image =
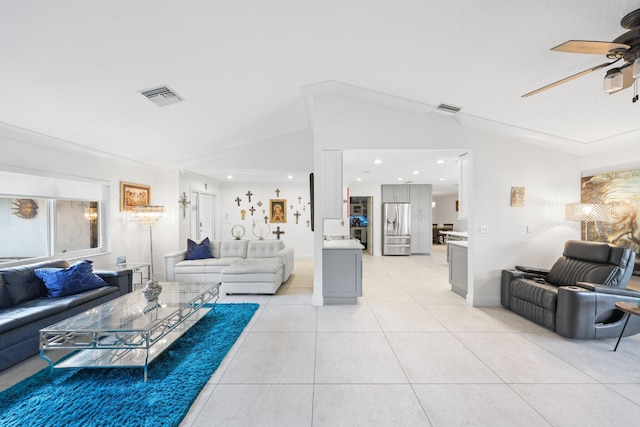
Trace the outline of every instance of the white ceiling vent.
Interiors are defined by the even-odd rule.
[[[183,99],[176,92],[171,89],[167,87],[160,87],[152,89],[141,92],[142,96],[143,95],[160,107],[168,105],[177,103],[183,101]]]
[[[448,114],[455,114],[461,111],[461,109],[463,108],[447,104],[441,103],[435,107],[435,111]]]

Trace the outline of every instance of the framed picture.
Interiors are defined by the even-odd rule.
[[[514,207],[522,207],[524,206],[525,198],[525,188],[523,187],[512,187],[511,190],[511,206]]]
[[[150,205],[151,199],[151,187],[146,185],[129,183],[120,181],[120,211],[131,211],[134,207],[141,206],[146,206]]]
[[[286,223],[286,212],[287,214],[286,205],[286,199],[270,199],[269,203],[270,203],[269,215],[271,223]]]

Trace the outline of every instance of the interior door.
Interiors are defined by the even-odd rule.
[[[191,196],[192,205],[191,238],[195,240],[200,241],[208,236],[210,240],[214,240],[215,210],[215,196],[211,194],[194,191],[192,191]]]

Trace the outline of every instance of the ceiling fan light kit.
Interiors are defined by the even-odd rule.
[[[618,91],[623,88],[623,75],[619,68],[613,68],[615,69],[608,70],[605,76],[604,81],[603,88],[606,93],[610,94]]]
[[[627,88],[634,86],[634,93],[633,102],[638,101],[637,90],[637,83],[640,78],[640,8],[628,14],[620,20],[620,24],[623,28],[629,30],[610,42],[582,40],[570,40],[551,49],[560,52],[589,54],[604,54],[608,59],[613,61],[601,64],[575,74],[525,94],[521,97],[528,97],[549,89],[600,69],[608,67],[619,61],[625,62],[618,67],[607,70],[603,83],[603,89],[605,93],[612,94]]]

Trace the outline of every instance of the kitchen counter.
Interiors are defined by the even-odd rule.
[[[466,231],[440,231],[439,234],[443,235],[445,238],[445,242],[455,241],[462,240],[467,240],[468,238],[468,232]]]
[[[364,246],[356,239],[343,239],[337,240],[331,239],[333,240],[325,240],[323,245],[323,249],[364,249]]]

